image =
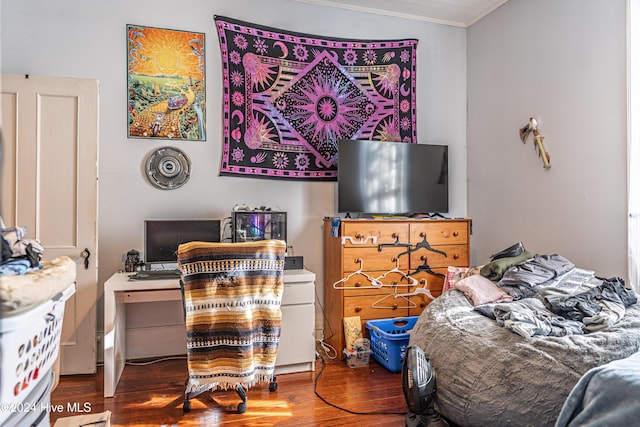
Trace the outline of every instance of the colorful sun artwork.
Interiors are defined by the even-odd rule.
[[[128,136],[134,138],[147,138],[193,140],[205,140],[205,114],[206,110],[205,93],[205,37],[203,33],[197,33],[132,25],[127,25],[128,79]]]

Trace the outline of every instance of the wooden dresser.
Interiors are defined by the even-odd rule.
[[[431,300],[428,295],[420,290],[425,288],[435,297],[440,296],[448,266],[469,267],[469,246],[471,227],[471,219],[340,219],[336,237],[332,236],[332,218],[324,218],[324,309],[325,313],[324,340],[335,349],[342,358],[345,345],[342,318],[360,315],[366,337],[365,322],[369,320],[419,315]],[[398,296],[406,293],[414,293],[409,296]]]

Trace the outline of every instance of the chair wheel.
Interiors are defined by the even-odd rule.
[[[269,391],[272,392],[276,391],[278,387],[278,386],[277,382],[274,381],[269,383]]]
[[[183,412],[187,413],[190,412],[190,400],[189,402],[188,400],[183,402]]]
[[[246,412],[247,408],[246,403],[244,402],[242,402],[237,405],[236,413],[238,414],[242,414]]]

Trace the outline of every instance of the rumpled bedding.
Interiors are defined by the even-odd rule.
[[[493,309],[493,313],[498,325],[510,330],[526,338],[529,338],[535,335],[552,336],[562,336],[582,333],[583,323],[572,320],[568,320],[560,316],[545,308],[544,304],[539,299],[533,298],[525,298],[520,300],[508,303],[496,304]]]
[[[640,418],[640,406],[637,401],[640,394],[640,352],[626,358],[610,362],[604,365],[591,369],[582,376],[570,393],[563,406],[555,426],[560,427],[596,427],[629,426],[638,425]]]
[[[572,262],[559,254],[527,256],[525,251],[521,257],[526,257],[524,261],[517,262],[517,257],[500,259],[489,264],[495,265],[488,270],[485,265],[479,270],[479,274],[465,277],[454,284],[455,288],[461,290],[473,305],[476,311],[498,322],[498,324],[526,338],[536,335],[551,335],[558,336],[588,333],[612,326],[623,318],[627,307],[637,303],[637,297],[634,291],[626,287],[623,279],[616,277],[606,279],[595,276],[594,271],[577,268]],[[498,281],[489,280],[486,276],[496,277],[495,263],[500,263],[501,268],[508,266]]]
[[[532,297],[536,292],[537,287],[543,285],[547,282],[570,271],[576,266],[563,256],[556,254],[551,255],[536,255],[531,259],[525,261],[515,265],[506,270],[498,282],[498,286],[513,297],[514,300]]]
[[[49,261],[42,262],[42,268],[19,275],[8,275],[0,276],[0,312],[3,316],[14,315],[27,310],[51,298],[68,287],[76,281],[76,264],[70,257],[62,256]]]
[[[582,375],[590,369],[618,359],[627,357],[640,350],[640,304],[634,304],[627,309],[625,315],[613,325],[590,333],[559,336],[535,335],[527,339],[498,325],[496,321],[475,311],[473,305],[461,291],[454,289],[444,293],[428,305],[418,319],[410,335],[409,345],[418,345],[428,354],[437,376],[436,410],[459,426],[534,426],[538,427],[553,426],[567,397]]]
[[[480,274],[499,290],[492,289],[488,282],[469,276],[455,283],[454,287],[429,304],[420,316],[410,335],[409,345],[418,345],[428,354],[437,376],[436,410],[458,426],[496,425],[503,426],[554,426],[567,397],[580,378],[589,370],[632,355],[640,350],[640,306],[637,302],[637,294],[618,277],[606,278],[597,277],[593,271],[578,268],[569,260],[557,254],[549,256],[536,255],[517,262],[513,259],[501,258],[501,266],[480,267]],[[594,421],[609,409],[590,412],[591,407],[605,401],[605,396],[590,390],[571,404],[586,415],[571,424],[561,424],[557,426],[633,425],[623,410],[619,419],[598,424]],[[503,293],[509,295],[514,301],[505,301]],[[637,400],[638,391],[633,391],[633,397]],[[637,407],[634,402],[626,405]]]

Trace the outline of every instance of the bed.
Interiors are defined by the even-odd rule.
[[[499,325],[497,321],[477,311],[462,291],[454,288],[443,293],[424,310],[411,333],[409,344],[420,346],[429,356],[437,377],[436,409],[447,419],[460,426],[554,426],[566,399],[583,375],[589,370],[632,355],[640,350],[640,304],[629,305],[623,316],[614,324],[588,333],[559,336],[539,336],[525,337]]]

